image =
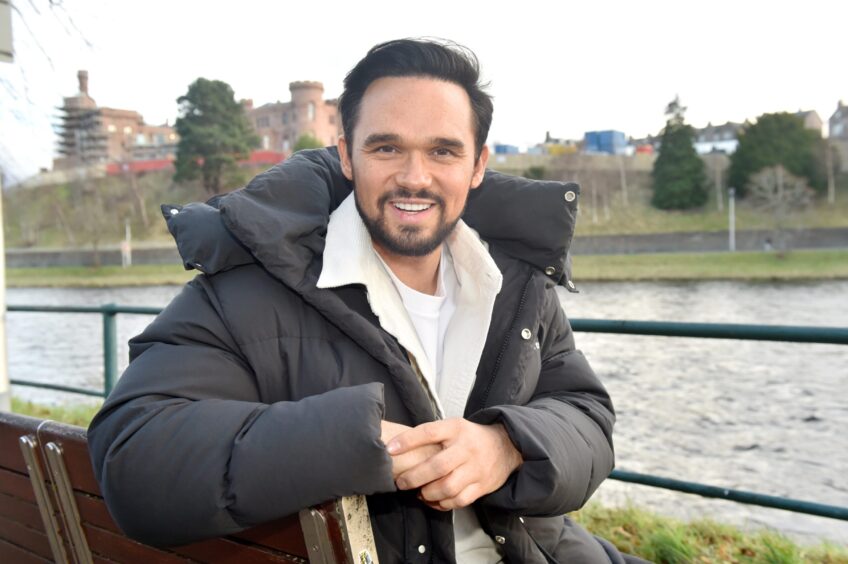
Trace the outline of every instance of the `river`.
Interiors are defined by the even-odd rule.
[[[845,346],[594,334],[577,334],[577,343],[609,390],[615,402],[618,419],[615,432],[617,468],[848,507],[848,350]],[[848,326],[848,281],[807,283],[584,283],[579,294],[561,293],[561,300],[569,317],[832,326]],[[8,317],[10,377],[96,388],[102,386],[101,323],[99,315],[67,315],[9,312]],[[768,526],[805,539],[825,538],[848,545],[848,523],[771,509],[759,508],[607,480],[594,498],[610,504],[632,503],[683,518],[707,516],[745,526]],[[166,287],[87,289],[8,289],[9,304],[52,304],[97,305],[111,302],[128,305],[164,306],[180,288]],[[16,396],[44,402],[79,401],[78,396],[14,386]],[[150,316],[119,316],[119,342],[124,343],[150,322]],[[120,350],[121,368],[126,365],[127,348]]]

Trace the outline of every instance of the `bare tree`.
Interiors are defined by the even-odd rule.
[[[764,168],[753,176],[748,186],[750,200],[754,206],[771,214],[773,223],[774,245],[780,251],[786,250],[785,231],[792,215],[806,207],[812,199],[813,192],[809,187],[805,179],[791,175],[781,164],[770,167]]]

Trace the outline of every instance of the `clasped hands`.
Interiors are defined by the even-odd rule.
[[[422,424],[414,427],[383,421],[381,438],[391,456],[393,477],[399,490],[420,489],[419,499],[434,509],[445,511],[468,506],[479,498],[500,488],[511,474],[523,461],[502,424],[480,425],[461,418],[452,418]]]

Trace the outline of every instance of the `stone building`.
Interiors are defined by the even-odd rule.
[[[841,172],[848,172],[848,105],[841,100],[839,100],[835,111],[829,119],[829,141],[831,146],[835,148],[839,158],[839,166]]]
[[[175,159],[177,136],[173,128],[167,124],[156,126],[146,124],[141,114],[132,110],[99,107],[89,93],[87,71],[81,69],[78,73],[79,91],[75,96],[65,98],[61,109],[61,120],[57,152],[59,156],[54,161],[54,169],[64,169],[78,166],[141,160]]]
[[[296,81],[289,84],[291,101],[270,103],[254,108],[251,99],[244,102],[250,120],[259,136],[262,149],[290,154],[300,136],[306,134],[312,135],[325,145],[335,145],[341,132],[341,122],[338,112],[336,99],[323,100],[324,89],[321,82],[311,81]]]

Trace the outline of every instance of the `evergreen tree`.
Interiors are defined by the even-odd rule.
[[[708,200],[707,181],[703,162],[696,152],[693,145],[694,129],[683,121],[686,108],[680,104],[680,100],[677,96],[666,108],[667,121],[661,139],[661,146],[652,171],[654,192],[651,202],[653,206],[662,209],[688,209],[701,206]]]
[[[252,148],[259,146],[259,140],[247,119],[242,105],[235,100],[232,88],[224,82],[199,78],[189,86],[187,94],[178,98],[180,106],[180,116],[176,121],[175,127],[180,138],[177,150],[175,181],[190,180],[201,176],[205,190],[210,194],[221,193],[223,173],[235,167],[237,160],[246,158]]]
[[[826,169],[825,165],[826,147],[825,142],[818,132],[805,128],[800,117],[787,113],[773,113],[759,116],[755,124],[747,126],[739,137],[739,145],[731,157],[729,176],[730,185],[735,187],[741,196],[747,192],[753,175],[767,167],[782,166],[793,175],[806,179],[810,186],[819,191],[824,191],[826,184]]]

